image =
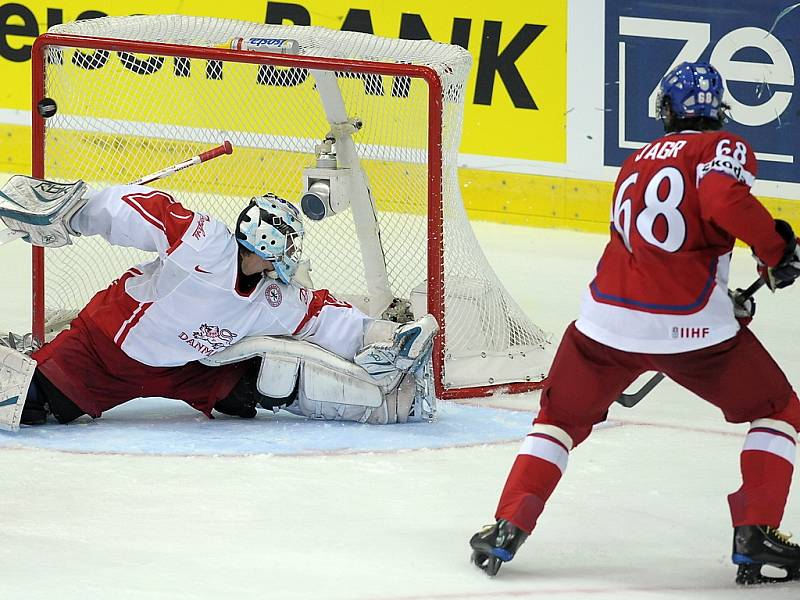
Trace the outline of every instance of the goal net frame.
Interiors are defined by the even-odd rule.
[[[452,399],[484,396],[499,392],[518,393],[537,389],[542,386],[546,374],[523,381],[465,387],[447,387],[444,377],[445,341],[449,326],[445,306],[445,265],[443,197],[443,108],[445,91],[439,73],[430,66],[291,54],[279,54],[213,47],[52,33],[46,33],[37,38],[32,47],[32,173],[34,177],[46,178],[46,121],[37,110],[38,103],[47,96],[46,84],[47,52],[52,47],[127,53],[208,61],[213,60],[288,68],[300,68],[323,72],[348,72],[407,78],[421,81],[428,87],[427,170],[428,181],[427,230],[427,309],[442,327],[434,342],[433,363],[436,396],[442,399]],[[33,279],[33,336],[41,343],[45,338],[45,250],[34,246],[32,259]]]

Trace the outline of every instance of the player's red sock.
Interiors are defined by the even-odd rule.
[[[519,455],[515,461],[504,488],[495,514],[496,519],[507,519],[529,534],[534,528],[547,500],[550,496],[561,478],[562,472],[553,464],[540,458],[527,455]]]
[[[767,525],[773,527],[779,527],[782,518],[791,483],[796,446],[796,436],[785,422],[764,419],[755,421],[748,434],[740,458],[740,463],[743,483],[739,490],[728,496],[733,526],[748,525]]]
[[[535,424],[532,433],[527,436],[509,474],[499,502],[495,518],[508,520],[528,533],[532,531],[546,503],[559,481],[566,468],[571,441],[564,431],[551,426]]]

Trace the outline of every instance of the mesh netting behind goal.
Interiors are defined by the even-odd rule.
[[[340,164],[353,174],[349,209],[320,221],[306,220],[305,258],[311,259],[313,285],[347,299],[379,317],[394,298],[409,302],[414,315],[431,311],[444,327],[434,354],[439,397],[479,395],[501,384],[512,390],[529,389],[545,377],[550,358],[548,338],[519,308],[497,278],[480,249],[467,218],[459,192],[457,166],[465,86],[472,58],[459,47],[427,41],[398,40],[313,27],[280,26],[176,15],[102,18],[59,25],[37,40],[33,50],[35,103],[44,96],[57,102],[57,114],[45,120],[34,114],[34,175],[56,180],[82,179],[95,188],[130,181],[230,140],[235,153],[188,169],[152,185],[168,191],[192,210],[207,212],[231,225],[249,197],[270,191],[296,203],[304,189],[303,170],[315,164],[315,145],[346,121],[358,119],[363,128],[336,141]],[[100,239],[78,238],[73,246],[46,252],[45,270],[33,265],[42,294],[35,294],[35,331],[43,329],[45,320],[74,312],[130,266],[153,259],[144,252],[110,246]],[[230,49],[232,38],[286,39],[279,54]]]

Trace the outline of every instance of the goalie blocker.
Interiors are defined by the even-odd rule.
[[[215,366],[261,358],[256,387],[263,397],[261,405],[276,411],[281,408],[298,415],[325,420],[347,420],[373,424],[404,423],[411,416],[432,420],[437,413],[432,376],[431,360],[433,337],[439,328],[432,316],[426,315],[420,319],[400,326],[390,321],[374,321],[365,336],[365,346],[351,362],[313,344],[295,339],[261,336],[248,338],[202,361],[208,365]]]

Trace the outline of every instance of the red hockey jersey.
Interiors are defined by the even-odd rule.
[[[621,350],[650,353],[678,353],[706,347],[733,337],[739,329],[727,294],[729,264],[734,242],[738,238],[750,245],[761,259],[772,267],[780,261],[786,244],[776,232],[773,218],[750,191],[757,172],[757,162],[751,147],[739,136],[725,132],[686,132],[665,135],[628,157],[618,174],[611,211],[611,238],[599,262],[596,275],[585,295],[576,328],[592,339]]]

